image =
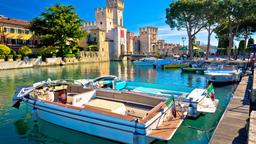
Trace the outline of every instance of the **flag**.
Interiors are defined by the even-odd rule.
[[[172,105],[174,102],[174,98],[175,97],[171,96],[170,97],[165,103],[167,107],[173,106]]]
[[[207,89],[207,93],[208,97],[210,97],[213,102],[215,100],[215,96],[214,89],[212,84],[210,84]]]

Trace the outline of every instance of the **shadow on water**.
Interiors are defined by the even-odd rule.
[[[28,127],[26,119],[22,119],[18,120],[15,122],[14,123],[17,133],[17,134],[21,135],[25,135],[27,133],[28,129]]]
[[[42,136],[47,137],[47,139],[51,139],[51,141],[60,142],[58,143],[75,144],[82,144],[86,143],[91,144],[103,144],[101,143],[108,144],[113,144],[117,142],[115,142],[89,135],[75,131],[62,127],[52,124],[42,120],[41,119],[38,123],[34,124],[33,129],[30,133],[33,134],[33,133],[37,133]],[[38,139],[37,137],[36,139]]]

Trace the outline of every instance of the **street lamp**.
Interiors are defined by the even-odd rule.
[[[184,48],[184,42],[186,39],[186,37],[182,37],[183,45]]]

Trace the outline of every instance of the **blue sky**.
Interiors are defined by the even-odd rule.
[[[178,43],[182,44],[181,36],[182,37],[186,36],[186,31],[181,31],[171,30],[167,24],[165,24],[165,10],[169,5],[172,0],[125,0],[124,19],[124,24],[127,29],[132,32],[138,33],[140,27],[147,26],[154,26],[159,28],[158,39],[164,39],[168,42],[173,43]],[[87,21],[95,21],[95,16],[94,9],[100,7],[105,7],[105,0],[1,0],[0,7],[0,15],[3,15],[7,17],[28,20],[30,20],[39,15],[44,11],[46,7],[49,7],[57,3],[71,4],[75,7],[77,12],[81,18]],[[203,43],[207,44],[207,34],[205,30],[197,35],[198,40],[199,40]],[[214,35],[212,37],[212,44],[217,46],[217,41]]]

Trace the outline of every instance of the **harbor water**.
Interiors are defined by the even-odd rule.
[[[128,62],[105,62],[103,63],[97,63],[74,65],[34,68],[24,69],[6,70],[0,72],[0,136],[1,144],[28,144],[40,143],[49,144],[55,143],[58,144],[80,144],[89,143],[93,144],[102,143],[106,144],[116,142],[78,132],[58,126],[52,124],[41,120],[34,122],[29,109],[26,105],[22,105],[19,110],[12,108],[12,96],[16,88],[22,86],[31,84],[48,79],[82,79],[93,78],[104,75],[115,75],[119,77],[123,80],[129,80],[139,82],[145,82],[159,84],[163,85],[174,90],[188,92],[195,88],[205,88],[207,85],[204,75],[196,74],[189,74],[181,73],[180,69],[172,70],[158,70],[148,67],[137,67]],[[215,87],[215,91],[216,97],[220,100],[217,112],[213,114],[204,114],[195,120],[186,119],[179,128],[173,137],[168,143],[175,144],[203,144],[208,142],[216,126],[230,99],[231,94],[235,87],[235,85],[225,85],[227,86]],[[155,143],[165,143],[160,141],[159,141]]]

